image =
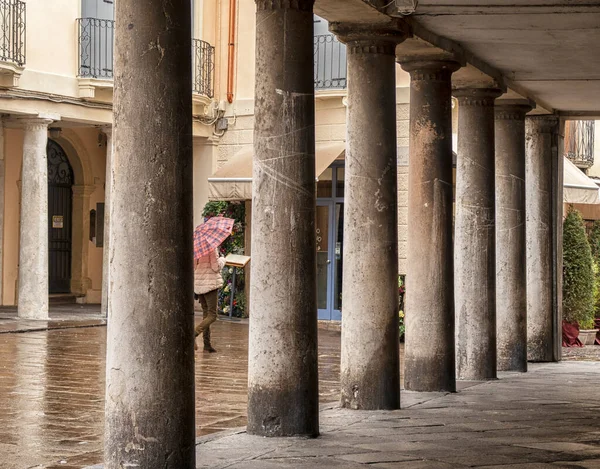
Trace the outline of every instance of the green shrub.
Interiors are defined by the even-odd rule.
[[[565,321],[582,324],[586,324],[595,317],[595,284],[596,280],[594,274],[592,252],[585,231],[583,219],[578,211],[570,207],[564,222],[563,255],[563,317]]]
[[[594,259],[594,272],[596,281],[595,300],[595,317],[600,317],[600,221],[597,220],[593,222],[592,228],[589,234],[589,241],[593,259]]]

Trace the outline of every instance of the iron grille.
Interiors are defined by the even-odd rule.
[[[197,39],[192,40],[193,51],[192,55],[193,59],[193,92],[210,98],[214,98],[214,65],[215,47],[205,41]]]
[[[26,6],[24,2],[19,0],[0,0],[0,60],[7,62],[13,62],[20,66],[25,65],[25,60],[26,16]]]
[[[346,46],[338,41],[334,34],[314,35],[314,85],[315,89],[342,89],[347,87],[347,67]]]
[[[574,120],[566,121],[565,128],[565,140],[564,144],[565,152],[565,156],[571,160],[577,167],[584,169],[591,167],[594,162],[594,141],[595,121]]]
[[[81,77],[105,79],[113,79],[113,73],[114,31],[115,20],[111,20],[92,18],[77,18],[79,34],[79,69],[78,76]]]

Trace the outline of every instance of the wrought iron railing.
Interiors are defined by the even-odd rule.
[[[323,89],[342,89],[347,87],[347,67],[346,46],[338,41],[334,34],[314,35],[314,86],[316,90]]]
[[[25,45],[26,31],[26,5],[23,1],[17,0],[0,0],[0,60],[6,62],[13,62],[20,66],[25,65],[25,53],[26,49]]]
[[[109,79],[113,78],[114,27],[115,21],[111,20],[92,18],[77,18],[79,35],[79,59],[78,76],[88,78]]]
[[[564,148],[565,156],[568,158],[579,168],[586,169],[592,166],[594,162],[594,137],[595,125],[594,121],[579,120],[566,121],[565,128],[565,135]]]
[[[214,98],[214,65],[215,47],[205,41],[197,39],[192,40],[193,51],[192,55],[193,61],[192,67],[193,71],[193,76],[192,80],[193,92],[210,98]]]

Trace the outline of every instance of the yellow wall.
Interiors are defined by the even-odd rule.
[[[16,305],[18,271],[20,203],[19,185],[21,174],[23,133],[21,129],[5,129],[5,188],[3,260],[4,275],[3,282],[3,305]],[[89,225],[89,210],[96,208],[96,203],[104,201],[104,178],[106,146],[98,143],[98,129],[91,127],[85,128],[66,128],[57,140],[65,150],[73,167],[75,175],[75,185],[87,185],[93,191],[89,197],[89,202],[86,213]],[[86,282],[89,287],[85,301],[95,303],[100,302],[102,281],[102,249],[95,246],[89,239],[89,229],[84,229],[82,224],[73,223],[73,247],[77,244],[76,239],[83,243],[82,250],[87,252],[83,260]],[[77,218],[74,213],[74,223]]]

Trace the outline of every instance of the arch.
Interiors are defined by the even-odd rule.
[[[88,270],[89,254],[89,244],[88,236],[90,228],[90,208],[89,204],[90,196],[95,189],[92,165],[90,155],[80,137],[72,129],[63,128],[59,137],[53,139],[63,148],[71,164],[74,176],[73,195],[72,242],[71,277],[71,293],[77,296],[85,296],[91,285]]]
[[[77,134],[70,129],[63,129],[59,137],[52,139],[63,148],[71,164],[75,178],[74,185],[92,186],[94,182],[92,166],[89,155],[83,143]]]

